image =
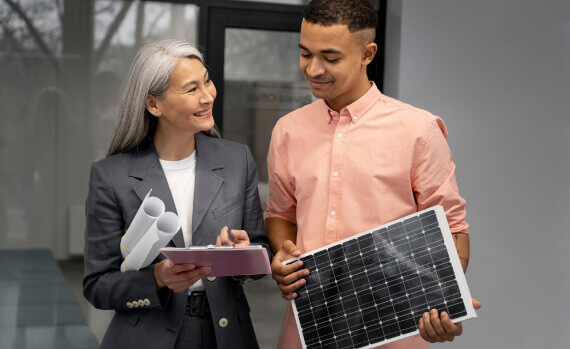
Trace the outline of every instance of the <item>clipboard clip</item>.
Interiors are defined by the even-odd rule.
[[[234,245],[228,246],[216,246],[211,244],[206,246],[209,249],[234,249],[235,247]]]

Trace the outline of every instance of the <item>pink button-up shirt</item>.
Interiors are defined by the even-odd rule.
[[[452,233],[467,232],[468,225],[465,221],[465,200],[459,195],[451,153],[446,141],[447,131],[442,120],[426,111],[411,106],[384,95],[373,84],[365,95],[337,113],[321,100],[294,111],[279,120],[273,130],[268,156],[269,192],[265,216],[281,218],[296,224],[298,228],[296,245],[303,252],[308,252],[435,205],[443,205]],[[300,341],[291,305],[286,312],[279,343],[279,348],[299,348]],[[389,345],[382,348],[427,348],[427,344],[418,335]]]

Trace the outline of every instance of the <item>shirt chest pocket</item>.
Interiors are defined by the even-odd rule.
[[[223,216],[231,212],[236,213],[240,213],[240,217],[241,215],[241,209],[243,206],[243,199],[239,198],[237,199],[232,201],[212,211],[212,213],[215,219],[218,219]]]

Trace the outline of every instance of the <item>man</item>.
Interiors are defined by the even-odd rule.
[[[376,55],[377,45],[373,42],[378,21],[374,8],[365,0],[313,0],[304,11],[300,39],[300,68],[318,100],[281,118],[274,127],[268,156],[269,188],[265,224],[275,256],[272,265],[273,276],[281,290],[284,299],[291,300],[296,297],[295,290],[304,285],[308,270],[302,268],[301,260],[285,267],[283,261],[435,205],[443,205],[463,267],[467,268],[469,253],[468,225],[465,221],[465,201],[458,193],[451,153],[445,139],[447,132],[443,121],[434,115],[383,95],[367,77],[366,68]],[[433,310],[421,318],[418,325],[421,335],[399,341],[383,348],[428,348],[428,342],[450,341],[462,332],[461,324],[453,324],[446,313]],[[286,311],[278,344],[278,348],[299,348],[301,343],[290,304]],[[481,307],[474,299],[475,308]]]

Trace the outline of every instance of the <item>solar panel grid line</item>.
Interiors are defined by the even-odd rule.
[[[370,348],[417,334],[417,324],[422,314],[432,308],[448,312],[454,322],[477,316],[470,302],[465,304],[464,299],[470,300],[470,296],[453,244],[443,209],[439,207],[434,207],[362,233],[300,256],[310,273],[305,285],[297,290],[298,296],[292,303],[304,348]]]

